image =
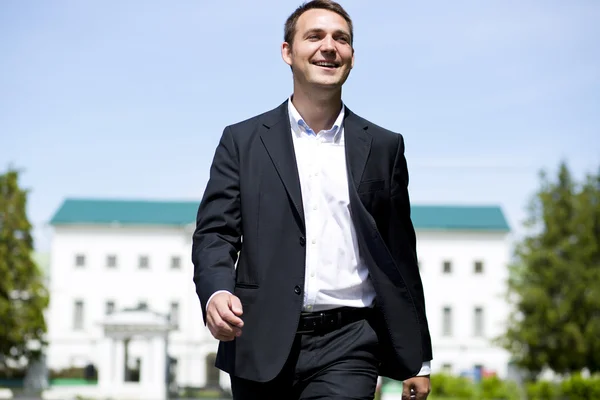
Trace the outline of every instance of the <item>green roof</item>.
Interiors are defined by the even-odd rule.
[[[199,201],[114,200],[92,199],[66,199],[49,222],[53,225],[100,225],[116,223],[123,225],[181,226],[194,223],[198,207]],[[415,228],[421,230],[465,230],[488,231],[509,231],[509,227],[501,208],[497,206],[457,206],[435,205],[418,205],[412,205],[412,218]]]
[[[411,208],[411,218],[416,229],[425,230],[464,230],[487,231],[501,231],[508,232],[510,229],[501,207],[497,206],[467,206],[421,205],[413,205]]]
[[[118,223],[124,225],[186,225],[194,222],[198,208],[199,202],[187,201],[157,201],[135,200],[110,200],[88,199],[66,199],[50,221],[52,225],[95,224],[105,224]]]

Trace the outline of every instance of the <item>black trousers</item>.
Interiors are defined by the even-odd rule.
[[[372,400],[375,393],[379,367],[379,345],[377,336],[371,321],[361,320],[342,327],[334,331],[320,335],[310,334],[297,335],[289,357],[279,375],[270,382],[262,383],[231,377],[232,391],[234,400]]]

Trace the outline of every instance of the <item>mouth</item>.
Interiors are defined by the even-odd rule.
[[[312,64],[325,69],[332,70],[336,69],[340,67],[340,63],[333,61],[314,61],[316,62],[312,62]]]

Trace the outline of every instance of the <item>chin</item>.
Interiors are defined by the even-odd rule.
[[[342,85],[338,83],[323,83],[315,82],[312,87],[324,90],[336,90],[340,89]]]
[[[315,86],[336,88],[342,85],[343,82],[339,79],[316,79],[311,82]]]

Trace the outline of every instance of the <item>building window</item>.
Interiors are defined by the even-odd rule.
[[[174,328],[177,329],[179,328],[179,303],[177,302],[173,302],[170,304],[170,308],[169,319]]]
[[[144,269],[149,268],[149,260],[148,256],[140,256],[139,259],[139,263],[138,261],[139,268],[140,268]]]
[[[107,267],[112,268],[116,267],[117,265],[117,259],[116,255],[108,255],[106,261]]]
[[[83,301],[79,300],[76,300],[74,304],[74,312],[73,329],[76,330],[82,330],[84,325],[84,305]]]
[[[113,301],[107,301],[105,304],[105,314],[108,315],[112,314],[114,312],[115,308],[115,302]]]
[[[77,254],[75,257],[75,266],[77,267],[81,267],[85,266],[85,256],[82,254]]]
[[[482,307],[476,307],[474,310],[474,336],[478,336],[479,337],[484,335],[484,312]]]
[[[482,274],[483,272],[483,262],[479,261],[476,261],[474,264],[474,270],[475,274]]]
[[[452,311],[451,307],[444,307],[443,312],[442,331],[442,335],[447,337],[452,336]]]
[[[450,261],[444,261],[443,264],[443,273],[446,274],[450,274],[452,271],[452,265]]]
[[[177,256],[173,256],[172,258],[171,256],[171,268],[174,269],[179,269],[181,266],[181,257]]]

